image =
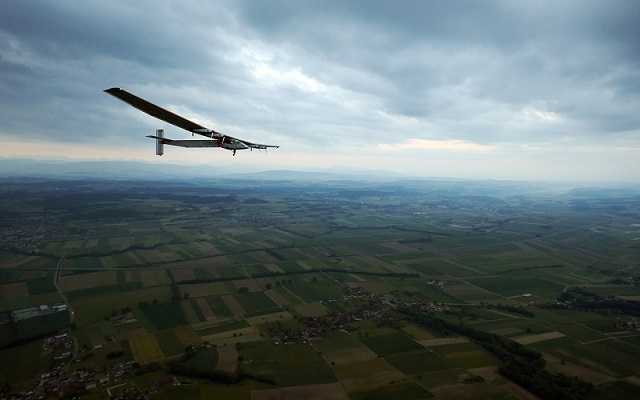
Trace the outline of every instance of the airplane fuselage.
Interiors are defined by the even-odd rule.
[[[232,151],[234,156],[237,150],[244,150],[250,148],[250,147],[239,141],[235,139],[232,139],[228,141],[224,141],[224,137],[220,146],[221,147],[228,150]]]
[[[247,149],[250,147],[235,139],[228,143],[227,142],[223,143],[222,147],[229,150],[242,150]]]

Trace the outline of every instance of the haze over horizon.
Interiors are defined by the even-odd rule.
[[[158,164],[159,169],[173,164],[196,165],[241,172],[268,170],[385,170],[416,176],[529,180],[640,182],[640,47],[640,4],[634,1],[444,2],[404,1],[396,4],[383,1],[348,2],[144,1],[133,4],[93,1],[0,2],[0,134],[2,158],[94,160],[135,160]],[[234,137],[282,146],[265,154],[241,150],[235,157],[225,150],[166,148],[164,157],[154,156],[154,142],[146,137],[162,127],[169,138],[188,139],[189,133],[142,113],[102,92],[116,85],[198,123]]]

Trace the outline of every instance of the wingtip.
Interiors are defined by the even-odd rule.
[[[120,91],[123,89],[119,87],[111,87],[113,88],[105,89],[104,92],[109,93]]]

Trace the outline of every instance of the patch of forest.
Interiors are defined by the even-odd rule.
[[[552,374],[546,370],[546,365],[541,353],[505,337],[472,328],[461,323],[457,324],[443,319],[431,314],[417,314],[409,309],[399,309],[413,321],[442,336],[461,335],[480,345],[499,359],[502,364],[497,370],[500,374],[525,388],[541,398],[552,400],[577,400],[584,399],[593,389],[593,385],[577,377],[572,377],[561,374]]]

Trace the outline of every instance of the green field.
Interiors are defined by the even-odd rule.
[[[394,399],[426,399],[434,397],[432,394],[425,389],[414,383],[404,383],[400,384],[394,384],[367,391],[359,392],[350,392],[350,399],[355,400],[386,400],[391,398]]]
[[[402,333],[395,333],[397,334],[366,337],[361,338],[362,343],[369,347],[381,357],[388,355],[422,349],[423,347],[412,339]]]
[[[418,350],[409,352],[397,354],[385,357],[386,361],[405,374],[410,375],[452,368],[456,367],[437,353],[430,350]]]
[[[161,304],[145,307],[141,309],[144,314],[151,322],[157,330],[162,330],[180,326],[186,324],[179,302],[171,302],[169,303]]]
[[[184,348],[176,336],[173,330],[169,329],[161,331],[155,333],[155,338],[159,345],[161,350],[165,357],[170,357],[183,354],[184,352]]]
[[[374,399],[401,398],[529,398],[497,370],[505,360],[477,341],[460,333],[422,325],[414,315],[436,316],[438,320],[512,340],[547,357],[546,369],[596,383],[591,399],[635,398],[640,391],[640,336],[637,332],[640,273],[637,245],[640,229],[636,200],[637,192],[597,192],[589,199],[563,187],[551,193],[546,185],[521,186],[517,184],[403,181],[399,183],[340,181],[317,183],[279,181],[243,183],[226,181],[128,184],[112,182],[57,182],[65,191],[0,190],[0,217],[27,233],[46,231],[35,254],[9,237],[0,254],[0,343],[10,347],[1,349],[0,384],[30,388],[35,377],[49,369],[52,356],[40,353],[42,338],[20,345],[15,341],[47,331],[71,331],[86,358],[69,367],[103,370],[134,361],[161,369],[127,379],[146,389],[167,374],[167,361],[176,360],[198,368],[242,368],[247,374],[240,383],[227,386],[192,377],[179,377],[185,384],[161,388],[149,398],[227,398],[231,399],[313,397],[314,390],[331,387],[329,398]],[[69,312],[12,322],[10,311],[67,301],[74,313],[72,327]],[[108,204],[86,194],[89,187],[109,197]],[[621,303],[591,309],[583,304],[604,300]],[[79,398],[96,399],[107,396],[102,387]],[[558,303],[566,295],[583,296],[590,301]],[[36,223],[46,204],[51,226]],[[576,203],[593,205],[588,210],[575,208]],[[21,210],[21,219],[14,219],[14,209]],[[123,352],[108,360],[108,352]]]
[[[259,342],[243,346],[240,352],[245,358],[250,358],[253,363],[246,365],[252,372],[272,376],[279,386],[289,386],[308,385],[335,382],[336,378],[333,372],[318,353],[311,347],[307,345],[276,345],[270,342]]]
[[[218,352],[214,349],[206,349],[198,352],[194,355],[188,358],[185,364],[198,368],[205,369],[215,369],[217,365],[218,361]]]

